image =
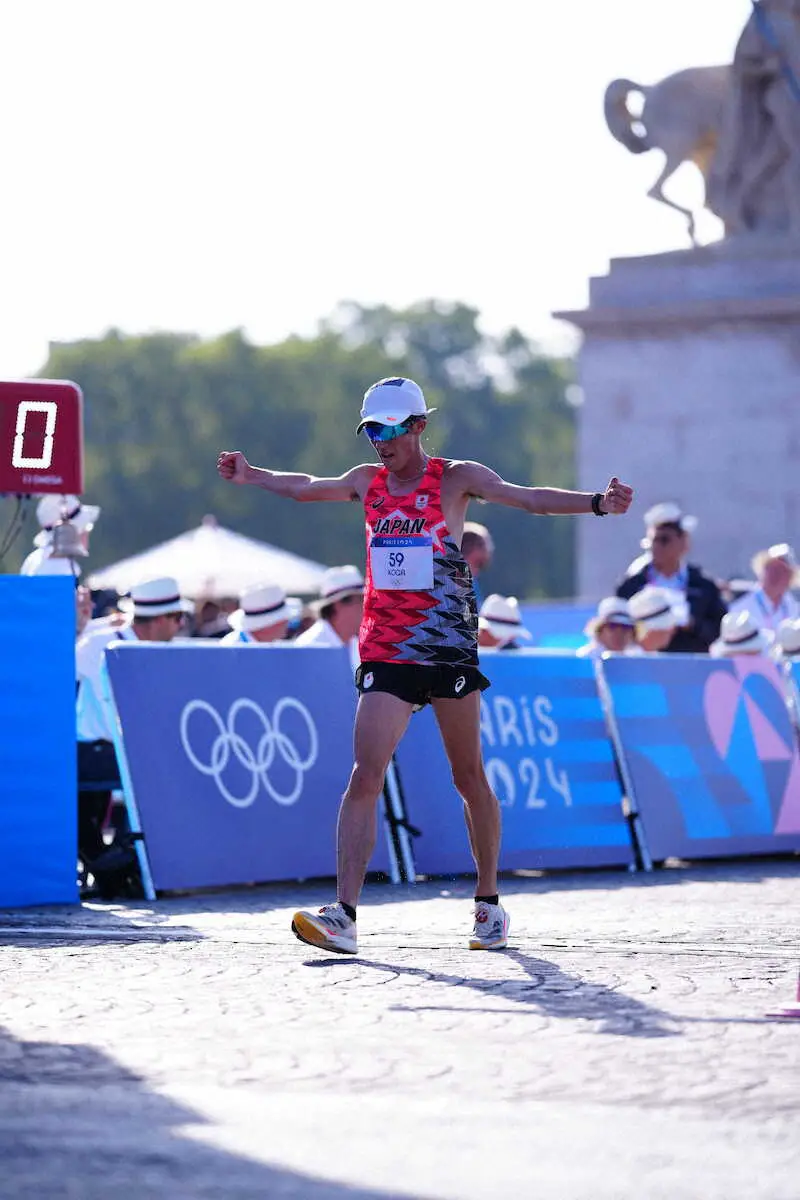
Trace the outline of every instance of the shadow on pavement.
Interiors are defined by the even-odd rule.
[[[136,914],[124,909],[121,917],[119,905],[112,911],[76,907],[29,910],[7,910],[0,912],[0,946],[29,947],[39,949],[45,949],[80,945],[88,948],[117,943],[152,943],[200,941],[205,935],[191,927],[166,924],[159,917],[149,914],[140,924],[136,924]]]
[[[592,983],[563,971],[553,962],[533,957],[512,949],[503,952],[503,960],[516,963],[524,973],[524,980],[471,978],[400,964],[381,963],[371,959],[316,959],[307,961],[306,965],[317,968],[344,967],[355,961],[361,966],[402,976],[413,976],[467,990],[484,996],[490,993],[553,1019],[586,1019],[601,1022],[596,1032],[631,1037],[650,1038],[680,1035],[680,1021],[666,1013],[600,984]],[[442,1007],[433,1005],[391,1005],[392,1011],[422,1011]],[[497,1013],[497,1007],[484,1010]]]
[[[390,1194],[326,1181],[212,1147],[183,1134],[181,1127],[207,1125],[204,1116],[152,1090],[146,1081],[94,1047],[18,1040],[0,1027],[0,1154],[3,1164],[0,1191],[4,1199],[38,1196],[53,1200],[108,1200],[109,1195],[197,1200],[276,1197],[280,1200],[368,1200],[369,1196],[390,1199]],[[262,1144],[268,1147],[270,1136],[278,1143],[286,1131],[265,1129]]]

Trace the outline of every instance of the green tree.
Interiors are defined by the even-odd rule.
[[[343,304],[311,338],[293,337],[275,345],[256,346],[237,329],[209,341],[175,332],[129,337],[114,329],[101,338],[54,345],[41,375],[79,382],[86,399],[86,496],[104,509],[92,538],[91,566],[100,567],[197,525],[207,512],[238,531],[329,564],[363,560],[363,517],[357,505],[296,506],[250,489],[235,489],[217,479],[214,462],[220,449],[242,449],[253,462],[283,469],[335,474],[373,457],[369,445],[355,436],[359,398],[371,381],[390,374],[410,374],[418,380],[438,412],[429,424],[425,444],[431,452],[481,460],[516,482],[572,486],[575,416],[564,396],[572,378],[571,363],[544,356],[516,329],[495,340],[480,333],[477,311],[467,306],[428,301],[403,310]],[[476,507],[472,515],[490,526],[499,550],[484,587],[525,597],[572,594],[573,522],[569,519],[531,518],[517,511]]]

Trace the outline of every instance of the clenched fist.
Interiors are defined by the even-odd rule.
[[[633,499],[633,489],[629,486],[621,483],[617,477],[612,477],[600,503],[600,507],[605,513],[619,515],[627,512]]]
[[[236,484],[244,484],[248,482],[248,473],[251,467],[243,453],[237,451],[231,452],[224,451],[220,453],[217,462],[217,471],[222,478]]]

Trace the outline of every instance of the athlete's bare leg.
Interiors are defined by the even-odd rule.
[[[497,894],[497,867],[500,843],[500,814],[498,802],[488,783],[483,765],[480,738],[480,692],[475,691],[462,699],[435,699],[432,704],[452,771],[454,784],[464,803],[465,817],[477,874],[476,894],[483,896]]]
[[[360,696],[356,717],[354,733],[354,764],[350,780],[341,802],[337,832],[338,899],[356,908],[369,860],[375,846],[377,823],[377,801],[383,787],[385,773],[393,753],[405,731],[412,712],[413,706],[388,693],[373,693]]]

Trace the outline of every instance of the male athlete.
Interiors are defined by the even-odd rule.
[[[237,484],[253,484],[275,494],[299,501],[358,501],[365,507],[367,540],[366,581],[356,683],[360,696],[355,723],[353,770],[340,807],[337,836],[337,902],[315,912],[296,912],[291,926],[298,939],[325,950],[349,954],[357,952],[356,907],[376,838],[376,811],[385,771],[414,711],[431,703],[452,769],[454,783],[463,800],[466,823],[477,874],[472,950],[496,950],[506,947],[510,920],[498,898],[497,869],[500,839],[500,809],[483,770],[480,737],[480,692],[490,685],[478,668],[478,619],[470,571],[459,550],[468,503],[475,497],[538,514],[626,513],[632,501],[632,489],[613,478],[603,494],[511,485],[481,463],[427,456],[420,442],[430,411],[419,386],[407,378],[385,378],[365,392],[358,432],[364,430],[381,462],[358,465],[336,479],[254,468],[240,452],[221,452],[217,466],[221,477]]]

